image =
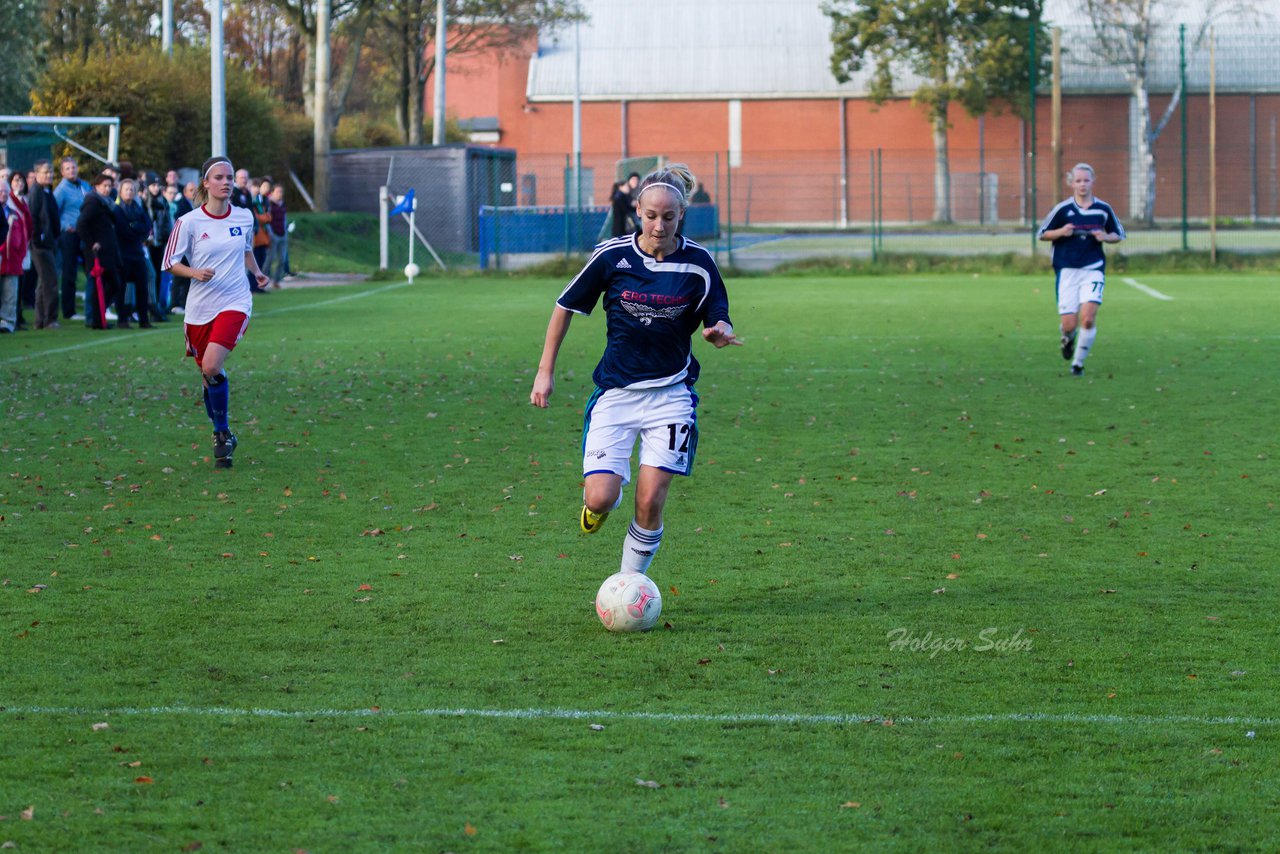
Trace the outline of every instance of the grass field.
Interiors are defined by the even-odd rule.
[[[592,539],[579,535],[581,410],[603,339],[602,316],[577,320],[565,344],[552,409],[532,410],[527,397],[557,281],[473,278],[284,291],[260,298],[250,332],[230,362],[236,469],[211,469],[209,429],[176,324],[150,331],[27,333],[0,338],[0,756],[0,841],[23,851],[582,851],[1275,850],[1280,722],[1277,602],[1277,279],[1243,274],[1111,280],[1086,378],[1071,379],[1058,355],[1051,277],[754,278],[729,282],[742,349],[699,348],[702,435],[694,477],[675,482],[653,575],[665,593],[662,627],[642,636],[605,633],[590,608],[597,584],[615,569],[628,514],[621,511]]]

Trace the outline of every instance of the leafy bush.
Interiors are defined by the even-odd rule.
[[[32,91],[33,115],[75,115],[120,116],[120,158],[134,164],[135,168],[160,171],[181,166],[199,166],[209,155],[211,135],[211,100],[209,82],[209,53],[205,50],[181,49],[171,59],[157,49],[144,49],[109,55],[103,50],[93,50],[86,57],[68,56],[54,59]],[[279,170],[287,161],[281,122],[287,109],[242,68],[226,68],[226,114],[228,154],[232,161],[256,174]],[[85,128],[76,139],[89,148],[105,155],[107,148],[107,128]]]

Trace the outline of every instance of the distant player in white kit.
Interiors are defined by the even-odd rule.
[[[642,226],[639,234],[620,236],[598,245],[584,269],[571,281],[555,303],[530,399],[533,405],[545,409],[553,390],[556,358],[574,314],[589,314],[600,301],[606,311],[607,348],[593,374],[596,389],[586,406],[583,440],[584,503],[579,518],[582,531],[595,534],[622,499],[622,487],[631,480],[630,458],[639,439],[639,471],[635,493],[635,515],[624,541],[621,569],[646,573],[662,541],[664,506],[674,475],[690,475],[698,437],[695,384],[701,368],[691,352],[691,336],[701,325],[703,338],[717,348],[740,344],[730,323],[727,291],[713,258],[704,248],[677,233],[696,181],[686,166],[673,165],[650,174],[639,185],[635,202]]]
[[[1072,376],[1083,376],[1084,362],[1096,337],[1096,315],[1102,301],[1105,282],[1105,254],[1101,244],[1119,242],[1125,238],[1124,230],[1110,205],[1093,196],[1094,169],[1086,163],[1078,163],[1065,178],[1074,195],[1059,203],[1046,217],[1038,232],[1039,240],[1053,242],[1052,261],[1056,278],[1056,292],[1061,323],[1061,350],[1063,358],[1071,361]]]
[[[247,329],[253,303],[246,273],[247,269],[264,288],[270,280],[258,267],[252,251],[254,218],[251,210],[232,206],[229,200],[234,184],[234,170],[228,157],[213,157],[204,163],[195,201],[198,207],[178,219],[167,244],[161,268],[191,280],[184,317],[187,352],[193,357],[202,374],[204,401],[214,432],[214,467],[230,469],[237,440],[229,427],[229,383],[224,367],[227,358]]]

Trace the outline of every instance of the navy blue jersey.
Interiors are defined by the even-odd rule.
[[[606,313],[607,339],[604,353],[592,376],[597,388],[659,388],[681,382],[692,385],[699,375],[699,365],[691,351],[691,338],[701,325],[709,327],[721,321],[730,322],[726,289],[714,260],[703,247],[681,236],[676,250],[659,261],[639,248],[636,236],[623,236],[599,244],[583,270],[571,281],[556,301],[558,306],[573,313],[589,315],[602,298]]]
[[[1109,204],[1095,198],[1088,208],[1081,208],[1071,196],[1055,206],[1042,223],[1037,235],[1042,236],[1046,231],[1058,229],[1071,222],[1075,228],[1073,235],[1052,240],[1052,262],[1055,270],[1068,269],[1105,270],[1105,255],[1102,244],[1088,232],[1117,233],[1121,239],[1125,239],[1125,231]]]

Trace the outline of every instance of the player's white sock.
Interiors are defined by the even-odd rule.
[[[630,525],[623,545],[621,565],[621,571],[633,571],[646,573],[660,546],[663,533],[662,527],[654,531],[647,530],[637,525],[633,520]]]
[[[1097,327],[1079,329],[1076,344],[1074,355],[1072,362],[1072,366],[1082,366],[1089,352],[1097,333]]]

